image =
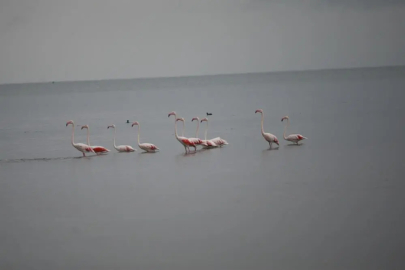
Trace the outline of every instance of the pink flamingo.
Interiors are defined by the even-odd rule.
[[[282,117],[281,121],[286,120],[287,120],[287,125],[286,123],[284,131],[283,136],[285,140],[293,142],[297,144],[300,143],[298,142],[305,139],[309,139],[299,134],[291,134],[287,136],[286,135],[286,131],[289,124],[289,117],[287,116],[283,116],[285,117]]]
[[[78,150],[79,151],[83,153],[83,157],[85,157],[85,152],[91,152],[95,153],[93,149],[87,144],[88,145],[81,143],[74,143],[74,130],[75,130],[74,126],[74,122],[75,121],[71,120],[66,123],[66,126],[71,125],[72,125],[72,133],[71,140],[72,146]]]
[[[82,129],[86,128],[87,130],[87,143],[92,149],[96,154],[101,154],[110,152],[111,151],[102,146],[91,146],[89,142],[89,127],[88,125],[84,125],[80,128]]]
[[[173,111],[168,114],[168,116],[169,118],[172,114],[175,118],[175,138],[184,146],[186,154],[187,152],[187,147],[189,150],[189,143],[187,138],[183,136],[178,136],[177,131],[177,122],[179,119],[177,116],[176,112]],[[183,124],[184,126],[184,122],[183,120]]]
[[[217,145],[211,140],[207,140],[207,131],[205,131],[205,138],[206,139],[202,140],[203,149],[204,147],[205,149],[217,147]],[[197,126],[196,133],[196,137],[198,137],[198,133],[199,129],[200,121],[199,117],[195,117],[193,118],[192,119],[192,123],[195,120],[197,120]],[[208,121],[207,124],[208,126]]]
[[[208,144],[199,138],[198,137],[199,120],[198,117],[197,118],[193,118],[192,121],[195,120],[197,120],[198,125],[197,126],[196,137],[194,138],[187,138],[189,141],[196,145],[208,146]],[[183,119],[183,135],[181,136],[184,136],[184,131],[185,127],[184,118],[180,118]]]
[[[116,146],[116,139],[115,141],[116,133],[116,128],[114,124],[109,126],[108,125],[107,129],[112,128],[114,129],[114,138],[113,145],[115,149],[119,152],[133,152],[137,150],[132,147],[133,146],[127,145],[120,145]]]
[[[270,149],[272,146],[273,141],[275,144],[279,145],[279,142],[276,136],[270,133],[265,133],[264,130],[263,126],[264,118],[264,114],[262,109],[259,109],[254,112],[256,113],[261,113],[261,132],[264,139],[269,143]]]
[[[138,146],[145,151],[148,152],[154,153],[160,149],[158,148],[153,144],[148,143],[144,143],[140,144],[140,124],[136,121],[132,124],[132,128],[135,125],[139,126],[138,127]]]
[[[222,147],[224,145],[228,145],[228,142],[225,140],[219,137],[217,137],[210,140],[210,141],[214,142],[217,146]],[[202,118],[200,122],[206,121],[207,123],[205,131],[205,138],[207,133],[208,127],[208,118]]]
[[[190,153],[190,145],[192,148],[193,146],[195,151],[197,150],[196,147],[197,146],[195,138],[189,138],[183,137],[182,142],[185,147],[187,146],[187,147]],[[178,118],[177,117],[176,122],[178,121],[182,121],[183,123],[183,127],[185,122],[184,118]],[[196,139],[200,141],[202,140]],[[187,154],[187,151],[186,152]]]

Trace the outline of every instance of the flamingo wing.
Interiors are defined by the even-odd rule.
[[[198,138],[188,138],[188,140],[196,145],[204,144],[202,140]]]
[[[106,147],[98,146],[91,146],[91,147],[95,153],[103,153],[110,152],[110,150],[105,148]]]
[[[84,153],[85,152],[93,152],[91,147],[90,147],[86,144],[81,143],[77,143],[75,146],[76,149]]]
[[[292,134],[287,136],[287,140],[292,141],[299,141],[307,138],[299,134]]]
[[[132,146],[128,145],[121,145],[117,146],[118,151],[121,152],[132,152],[136,151]]]
[[[155,151],[160,149],[153,144],[149,143],[143,143],[139,145],[140,147],[141,148],[146,151]]]
[[[184,145],[191,146],[195,146],[195,144],[187,138],[183,137],[181,140]]]
[[[221,145],[227,145],[228,143],[227,141],[219,137],[217,137],[210,140],[213,141],[215,144],[220,146]]]
[[[264,133],[264,135],[263,135],[265,139],[269,142],[273,142],[278,140],[276,136],[270,133]]]
[[[203,145],[208,148],[217,147],[217,145],[211,140],[203,140]]]

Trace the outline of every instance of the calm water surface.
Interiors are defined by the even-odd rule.
[[[176,269],[404,269],[405,227],[405,169],[403,156],[405,152],[403,120],[405,116],[405,68],[374,69],[219,76],[164,79],[9,85],[0,85],[0,269]],[[174,139],[174,119],[166,116],[172,109],[186,119],[186,136],[194,136],[196,124],[190,118],[211,112],[208,137],[221,136],[231,143],[225,147],[184,155],[184,148]],[[80,125],[89,124],[92,144],[106,146],[112,151],[107,155],[83,157],[70,143],[71,128],[64,125],[69,119]],[[113,131],[106,128],[113,123],[117,126],[117,144],[136,145],[136,130],[125,121],[139,121],[141,125],[141,141],[156,144],[162,152],[154,154],[132,153],[117,153],[112,147]],[[283,115],[290,115],[289,133],[300,133],[309,138],[300,146],[292,146],[282,140],[283,124],[280,120]],[[279,148],[270,151],[260,132],[260,115],[253,113],[260,108],[265,112],[265,131],[275,134],[281,143]],[[85,132],[76,127],[76,142],[86,142]],[[205,128],[203,124],[200,129],[201,137]]]

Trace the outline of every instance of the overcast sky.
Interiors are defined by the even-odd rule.
[[[0,0],[0,83],[106,79],[116,78],[158,77],[195,75],[335,68],[396,65],[405,65],[405,1],[399,0],[105,0]]]

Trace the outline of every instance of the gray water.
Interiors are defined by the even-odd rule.
[[[0,86],[0,269],[176,269],[404,269],[405,221],[404,135],[403,120],[405,116],[405,67],[369,69],[177,78],[9,85]],[[186,136],[194,137],[196,124],[190,118],[210,112],[208,138],[220,136],[230,142],[226,147],[186,155],[174,136],[174,120],[166,115],[173,110],[186,119]],[[74,120],[77,125],[89,124],[91,144],[104,146],[112,150],[108,155],[84,157],[70,145],[71,128],[64,125],[69,120]],[[143,154],[136,145],[136,130],[125,121],[139,121],[141,125],[141,141],[155,144],[162,150],[155,154]],[[309,138],[299,146],[289,145],[282,137],[284,124],[280,120],[285,114],[291,118],[288,133],[299,133]],[[260,132],[260,117],[254,110],[262,108],[265,114],[264,129],[280,138],[280,146],[270,151]],[[112,124],[117,125],[117,144],[130,144],[139,150],[135,153],[117,153],[112,146],[113,131],[106,128]],[[76,142],[86,142],[86,132],[76,127]],[[200,128],[200,138],[204,130],[203,124]]]

